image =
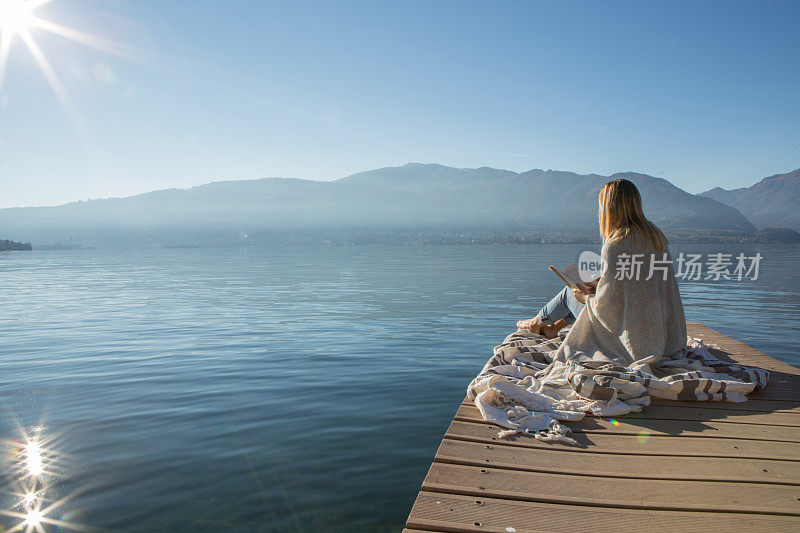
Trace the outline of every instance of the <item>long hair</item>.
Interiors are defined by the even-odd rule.
[[[655,250],[661,252],[665,250],[668,242],[662,231],[645,217],[642,208],[642,201],[639,191],[631,181],[624,179],[616,179],[605,184],[601,189],[599,195],[599,224],[603,242],[609,244],[618,242],[630,235],[641,244],[651,244]]]

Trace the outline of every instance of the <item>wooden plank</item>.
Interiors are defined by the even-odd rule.
[[[795,390],[800,379],[800,369],[788,363],[766,355],[743,343],[701,325],[703,329],[709,332],[706,336],[711,348],[712,354],[721,358],[727,357],[742,364],[764,368],[771,372],[769,388],[776,384],[780,384],[781,388],[790,388],[783,383],[791,383]]]
[[[736,512],[800,516],[800,489],[794,486],[720,482],[710,483],[689,481],[611,478],[605,477],[575,476],[566,474],[536,473],[481,467],[456,465],[434,462],[423,484],[423,489],[436,492],[513,500],[643,509],[678,510],[694,510],[716,512]]]
[[[529,533],[533,532],[572,533],[579,531],[700,531],[704,533],[728,533],[736,531],[794,532],[800,530],[800,520],[796,517],[746,514],[623,509],[534,502],[513,501],[491,498],[436,493],[423,490],[416,499],[408,521],[408,527],[441,532],[458,532]]]
[[[765,368],[779,370],[792,375],[800,375],[800,369],[782,361],[772,358],[753,348],[739,341],[714,330],[702,324],[694,322],[687,322],[687,331],[690,336],[698,338],[711,347],[716,349],[711,352],[721,351],[735,361],[745,364],[753,364]]]
[[[646,418],[656,420],[713,421],[781,426],[800,427],[800,417],[791,412],[752,411],[737,409],[727,409],[726,406],[734,405],[728,402],[682,402],[688,405],[671,405],[678,402],[665,401],[648,407],[642,411],[623,415],[620,419],[633,419]],[[465,399],[461,405],[466,407],[475,407],[471,400]]]
[[[648,418],[656,420],[716,421],[734,423],[761,424],[776,426],[800,427],[800,418],[793,413],[755,412],[720,408],[708,409],[704,406],[699,407],[669,406],[661,404],[647,407],[644,411],[625,415],[625,419],[640,418]]]
[[[587,433],[611,433],[643,436],[654,435],[667,435],[687,437],[708,437],[790,442],[800,442],[800,431],[795,427],[777,426],[729,422],[672,420],[655,420],[644,418],[639,419],[624,417],[613,420],[586,416],[583,420],[567,424],[574,432]],[[489,423],[484,421],[477,408],[473,406],[461,405],[455,416],[457,420]]]
[[[771,380],[765,390],[755,391],[748,395],[748,400],[764,400],[769,401],[773,400],[784,401],[791,401],[795,402],[800,401],[800,384],[796,385],[786,382],[775,381],[775,372],[771,373]]]
[[[713,457],[763,459],[786,461],[800,461],[800,444],[796,443],[701,437],[683,438],[654,435],[650,436],[624,435],[613,433],[573,433],[572,437],[578,442],[578,446],[568,446],[556,443],[548,443],[523,435],[501,440],[497,435],[499,427],[481,422],[471,422],[454,420],[447,431],[446,438],[489,444],[501,443],[530,450],[535,454],[539,450],[555,450],[593,454],[642,455],[669,455],[675,457]]]
[[[692,407],[704,409],[718,409],[740,411],[765,412],[774,412],[800,414],[800,400],[796,401],[788,400],[775,400],[765,401],[758,399],[750,399],[746,402],[739,403],[725,402],[701,402],[679,401],[656,399],[651,398],[651,406],[684,407]]]
[[[750,366],[762,364],[772,367],[776,370],[786,372],[787,375],[798,376],[798,369],[787,363],[768,356],[748,347],[745,349],[739,349],[726,339],[720,339],[721,344],[706,344],[710,352],[719,359],[735,362]]]
[[[484,444],[444,438],[436,455],[437,462],[535,472],[608,477],[635,478],[658,480],[715,481],[784,484],[800,486],[800,461],[791,462],[766,459],[738,459],[710,457],[682,457],[678,460],[671,456],[576,453],[555,448],[540,449],[533,453],[530,449],[506,445],[501,443]],[[795,492],[800,496],[800,488]]]
[[[728,341],[723,339],[723,344],[709,344],[707,346],[712,354],[720,359],[743,364],[748,366],[761,365],[761,364],[772,367],[772,369],[785,372],[788,376],[797,376],[799,373],[797,368],[785,362],[773,358],[749,348],[746,350],[740,350],[728,343]]]

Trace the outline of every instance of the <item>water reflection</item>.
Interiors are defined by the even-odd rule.
[[[7,452],[5,463],[5,492],[14,498],[10,508],[0,510],[0,514],[6,517],[7,532],[43,533],[49,530],[89,531],[94,529],[67,521],[69,514],[63,514],[63,506],[71,499],[72,495],[56,499],[51,494],[58,479],[63,476],[61,461],[63,457],[59,452],[55,436],[46,436],[44,426],[36,426],[27,430],[20,428],[21,438],[8,440],[5,447]]]

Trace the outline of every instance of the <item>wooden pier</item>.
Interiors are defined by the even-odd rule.
[[[500,428],[484,421],[470,400],[462,403],[443,439],[408,518],[405,532],[460,532],[653,531],[800,531],[800,370],[698,323],[688,323],[690,336],[703,339],[717,357],[767,369],[771,372],[768,389],[752,394],[746,403],[654,401],[645,411],[620,418],[617,422],[590,417],[569,425],[580,447],[544,443],[526,435],[506,440],[496,437]]]

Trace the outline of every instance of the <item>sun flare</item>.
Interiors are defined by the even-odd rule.
[[[0,0],[0,98],[3,97],[3,88],[12,42],[18,39],[26,48],[63,108],[77,125],[81,122],[77,108],[70,97],[57,69],[49,60],[34,38],[35,31],[44,31],[109,54],[130,59],[136,59],[136,51],[131,48],[43,18],[35,11],[54,0]]]
[[[0,0],[0,30],[5,38],[6,33],[11,34],[26,31],[30,26],[33,18],[31,12],[38,6],[34,2],[23,0]]]

